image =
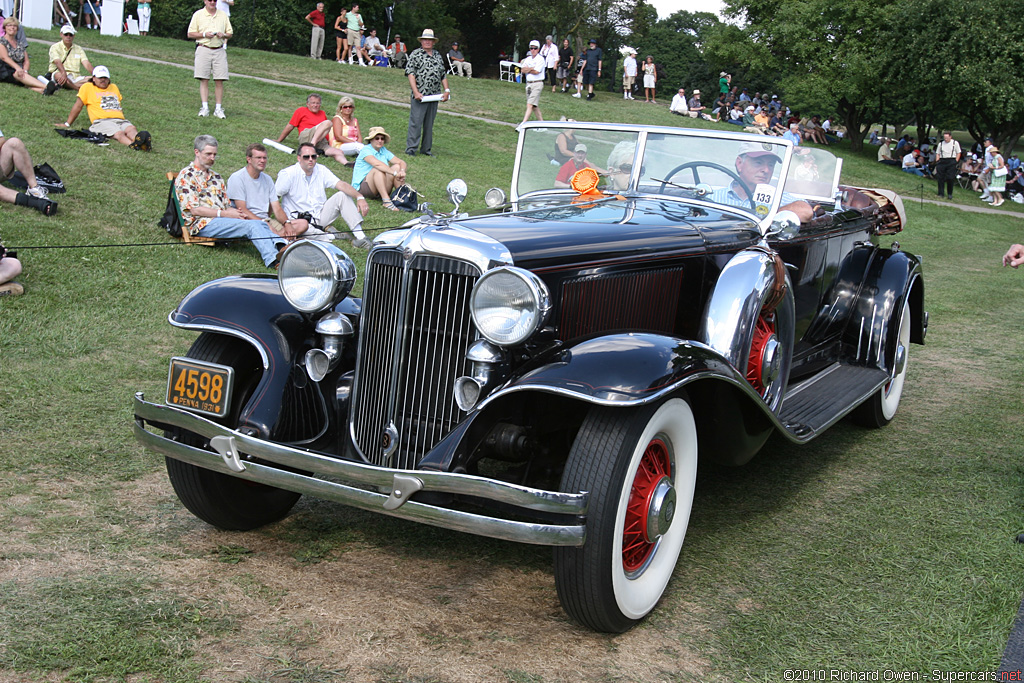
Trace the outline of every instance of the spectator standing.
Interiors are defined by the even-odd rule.
[[[354,64],[353,58],[358,56],[360,64],[364,63],[359,52],[361,45],[361,36],[360,32],[364,27],[362,19],[359,13],[359,4],[354,4],[346,16],[346,20],[348,59],[348,64]],[[346,57],[343,53],[342,60],[344,61]]]
[[[51,81],[54,85],[47,88],[52,91],[62,87],[73,90],[77,90],[85,83],[89,81],[89,75],[93,70],[93,66],[89,61],[83,49],[73,43],[76,30],[70,25],[64,25],[60,30],[61,40],[50,47],[48,55],[50,60]],[[84,67],[86,71],[85,76],[80,72]]]
[[[284,238],[274,233],[265,221],[245,219],[240,211],[229,205],[224,178],[211,169],[217,157],[218,142],[213,136],[201,135],[194,139],[194,161],[179,172],[174,182],[174,188],[181,210],[183,223],[182,228],[192,235],[215,238],[248,238],[258,250],[267,267],[276,267],[279,256],[287,243]]]
[[[110,137],[127,146],[140,151],[148,151],[151,147],[150,135],[147,131],[139,132],[131,122],[125,119],[121,104],[122,97],[117,86],[111,82],[109,70],[101,65],[94,68],[92,79],[81,86],[64,126],[68,128],[74,123],[83,108],[87,108],[87,112],[91,122],[90,131]]]
[[[656,67],[653,61],[653,56],[648,55],[643,66],[643,75],[645,94],[645,101],[651,103],[656,103],[655,99],[657,78]]]
[[[147,36],[150,27],[151,15],[151,2],[148,0],[140,0],[137,4],[137,15],[139,31],[141,36]]]
[[[322,97],[317,93],[310,93],[307,98],[306,104],[296,109],[277,140],[278,143],[282,143],[292,130],[297,128],[299,132],[299,143],[310,142],[314,135],[316,126],[327,120],[326,115],[322,110]]]
[[[100,25],[102,6],[102,0],[79,0],[81,9],[87,28],[98,30],[100,29]]]
[[[235,0],[217,0],[217,4],[216,2],[217,9],[223,12],[230,17],[232,7],[235,4]]]
[[[305,16],[306,21],[312,26],[311,32],[310,53],[310,57],[314,59],[321,59],[323,51],[325,39],[325,33],[326,17],[324,13],[324,2],[318,2],[314,10]]]
[[[286,216],[277,197],[274,180],[265,171],[268,160],[267,149],[261,144],[255,143],[249,145],[246,150],[246,165],[231,175],[227,183],[227,196],[244,219],[265,221],[275,233],[290,240],[300,236],[314,239],[328,234],[313,227],[304,219],[291,219]]]
[[[988,153],[991,157],[991,161],[988,166],[990,173],[990,179],[988,187],[988,191],[992,198],[992,206],[997,207],[1003,204],[1005,200],[1003,199],[1002,194],[1005,190],[1006,182],[1008,173],[1005,162],[997,147],[993,144],[988,148]]]
[[[719,87],[719,92],[721,95],[725,95],[729,93],[730,86],[731,82],[731,75],[723,71],[720,72]]]
[[[458,42],[453,42],[451,48],[448,53],[448,57],[454,70],[455,74],[469,78],[472,78],[472,64],[465,60],[463,53],[460,51]]]
[[[20,23],[14,16],[3,19],[3,34],[0,38],[0,81],[24,86],[36,92],[43,94],[53,94],[53,88],[48,92],[42,83],[29,74],[30,60],[27,51],[27,39],[19,40],[17,36],[19,31]]]
[[[404,69],[408,59],[408,54],[406,44],[401,39],[400,35],[396,33],[394,42],[389,47],[389,54],[391,58],[393,66]]]
[[[347,54],[348,50],[346,29],[343,25],[346,21],[347,8],[342,8],[334,23],[334,32],[336,40],[336,62],[342,63],[343,54]]]
[[[986,137],[983,142],[982,153],[979,155],[982,159],[982,169],[978,176],[978,185],[982,191],[981,200],[987,202],[993,201],[988,187],[991,181],[991,170],[993,142],[991,137]]]
[[[317,163],[318,154],[311,143],[302,143],[297,151],[297,163],[282,170],[278,175],[276,183],[276,192],[287,215],[298,216],[305,213],[315,218],[323,228],[329,228],[340,216],[349,227],[350,232],[338,233],[338,237],[345,239],[355,238],[354,246],[368,249],[372,245],[361,229],[362,220],[368,211],[368,205],[364,197],[349,184],[339,179],[324,166]],[[338,190],[329,199],[326,195],[326,189]]]
[[[204,0],[204,7],[193,13],[186,36],[197,44],[194,62],[194,76],[200,83],[201,108],[197,116],[206,118],[209,114],[208,102],[209,96],[209,80],[213,78],[215,85],[215,107],[214,116],[222,119],[226,117],[223,107],[224,82],[228,79],[228,65],[225,48],[227,42],[232,36],[233,31],[228,14],[217,8],[217,0]]]
[[[636,51],[631,48],[627,55],[623,61],[623,91],[624,99],[634,99],[632,96],[632,91],[637,73]]]
[[[546,63],[547,75],[550,80],[551,86],[551,91],[555,92],[557,81],[556,72],[559,56],[558,46],[553,41],[553,36],[547,35],[540,51],[540,55],[544,58]]]
[[[953,199],[953,188],[957,173],[957,168],[961,158],[962,152],[958,141],[954,140],[950,131],[944,131],[942,135],[943,139],[938,143],[936,152],[937,156],[937,164],[935,174],[938,184],[938,196],[943,198],[944,190],[948,199]]]
[[[20,192],[0,184],[0,200],[19,206],[28,206],[35,209],[48,216],[53,215],[57,212],[58,204],[48,199],[46,189],[38,185],[34,171],[33,163],[22,141],[18,138],[5,138],[0,131],[0,182],[10,179],[16,171],[20,171],[28,186],[25,192]]]
[[[582,83],[587,86],[588,90],[587,100],[594,100],[594,85],[597,79],[601,76],[603,57],[603,51],[597,45],[597,40],[592,38],[588,42],[588,47],[582,60]]]
[[[440,53],[434,49],[436,38],[432,29],[425,29],[419,38],[420,46],[410,54],[405,71],[411,86],[410,115],[407,135],[406,154],[415,157],[417,144],[422,155],[433,156],[432,149],[433,127],[439,101],[447,101],[451,95],[446,76],[448,70]]]
[[[684,88],[679,88],[677,94],[673,96],[670,106],[669,111],[682,116],[688,116],[689,113],[686,96],[686,92]]]
[[[575,57],[570,47],[568,39],[564,39],[562,45],[558,52],[558,68],[555,76],[562,81],[562,85],[561,93],[565,93],[569,90],[567,81],[572,74],[572,65]]]
[[[546,72],[546,60],[539,54],[540,44],[538,40],[532,40],[529,45],[529,54],[520,64],[520,68],[525,77],[526,83],[527,104],[522,123],[526,123],[532,112],[536,112],[537,120],[543,120],[539,105],[540,95],[543,90]]]

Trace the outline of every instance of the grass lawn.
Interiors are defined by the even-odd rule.
[[[956,203],[927,204],[935,186],[874,161],[875,147],[856,155],[839,145],[847,184],[892,188],[904,196],[910,223],[897,238],[903,249],[923,256],[931,325],[927,345],[911,347],[911,367],[900,413],[887,429],[871,432],[843,423],[808,445],[794,446],[777,437],[743,469],[700,469],[691,527],[676,574],[661,605],[643,625],[618,637],[593,634],[568,623],[555,597],[549,550],[467,536],[304,499],[286,521],[246,535],[212,530],[183,510],[169,488],[160,458],[138,446],[131,435],[130,395],[138,389],[157,397],[163,391],[169,356],[184,353],[195,335],[170,328],[166,315],[194,286],[221,275],[265,270],[251,245],[211,249],[184,247],[156,227],[168,194],[164,174],[189,164],[193,136],[211,132],[221,143],[217,169],[225,176],[243,165],[246,144],[277,135],[309,90],[321,90],[329,113],[339,92],[407,103],[407,82],[402,73],[236,49],[228,51],[232,70],[283,84],[233,77],[227,87],[227,120],[198,119],[198,92],[189,70],[97,52],[104,50],[191,66],[192,46],[184,41],[103,37],[82,31],[77,38],[95,64],[107,64],[123,94],[126,117],[154,135],[150,154],[62,139],[52,131],[74,102],[68,91],[49,98],[1,84],[0,131],[23,139],[36,163],[50,162],[68,186],[56,218],[0,204],[0,234],[25,265],[26,296],[0,300],[0,635],[0,681],[518,681],[780,681],[792,669],[860,671],[994,671],[1024,590],[1018,533],[1024,530],[1021,448],[1024,426],[1019,360],[1024,354],[1020,305],[1024,274],[998,267],[1001,254],[1024,233],[1019,217],[964,212],[955,205],[982,206],[974,194],[958,190]],[[488,186],[509,186],[516,136],[511,126],[440,115],[435,126],[435,159],[409,158],[411,185],[445,210],[444,185],[460,176],[471,186],[466,208],[480,208]],[[547,91],[540,102],[546,117],[675,125],[683,120],[657,107],[602,93],[590,103]],[[450,111],[518,124],[526,102],[520,85],[453,78]],[[401,155],[408,113],[401,107],[360,99],[355,110],[363,129],[382,124]],[[404,221],[372,202],[367,227],[375,233]],[[295,160],[271,149],[271,175]],[[34,72],[45,62],[45,45],[30,44]],[[56,32],[29,31],[30,36],[56,41]]]

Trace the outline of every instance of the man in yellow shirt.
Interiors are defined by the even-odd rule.
[[[119,142],[134,149],[148,151],[150,147],[150,134],[145,131],[140,133],[132,123],[124,118],[121,102],[122,98],[117,86],[111,83],[109,70],[104,66],[98,66],[94,69],[92,80],[81,85],[75,102],[64,126],[70,127],[85,107],[92,123],[89,130],[115,139]]]
[[[93,68],[82,48],[73,44],[75,29],[69,23],[60,29],[61,41],[54,44],[49,48],[50,69],[52,73],[52,82],[56,84],[54,91],[58,86],[73,90],[77,90],[88,81]],[[80,72],[84,66],[85,76]]]
[[[193,14],[188,28],[187,37],[197,42],[194,64],[194,77],[200,81],[201,108],[197,116],[205,117],[209,115],[208,101],[209,97],[209,81],[211,76],[215,83],[215,95],[216,105],[213,116],[223,119],[225,115],[222,105],[223,101],[224,81],[228,80],[228,66],[225,48],[226,43],[232,36],[233,31],[228,14],[217,8],[217,0],[204,0],[204,7]]]

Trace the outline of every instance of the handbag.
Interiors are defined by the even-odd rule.
[[[416,211],[418,207],[418,193],[406,183],[395,188],[390,197],[391,203],[397,208],[403,211],[410,212]]]
[[[1006,166],[994,169],[992,173],[994,177],[1004,177],[1008,174],[1008,170]]]

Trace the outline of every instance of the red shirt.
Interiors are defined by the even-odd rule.
[[[577,167],[573,158],[567,161],[560,169],[556,177],[556,182],[569,183],[573,175],[582,168],[594,168],[592,164],[588,161],[584,161],[583,166]]]
[[[326,27],[325,26],[325,14],[317,9],[315,9],[309,13],[308,17],[313,23],[322,28]]]
[[[317,111],[314,115],[306,106],[302,106],[296,109],[288,124],[297,128],[300,133],[304,130],[312,127],[321,122],[326,121],[326,114],[322,109]]]

